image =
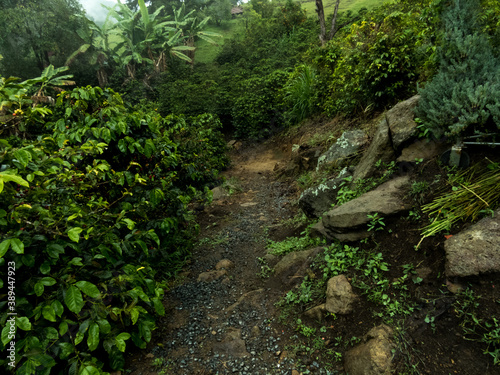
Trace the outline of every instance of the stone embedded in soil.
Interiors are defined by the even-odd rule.
[[[225,270],[231,269],[235,267],[235,265],[231,260],[227,259],[223,259],[217,263],[215,267],[217,269],[215,270],[227,269]]]
[[[337,193],[341,183],[344,182],[344,178],[335,178],[319,185],[305,190],[301,195],[298,202],[301,209],[309,218],[317,218],[322,216],[324,212],[328,211],[336,201]]]
[[[444,245],[446,254],[446,261],[445,270],[448,277],[458,276],[462,277],[500,271],[500,208],[494,212],[494,217],[484,218],[469,228],[453,236],[446,240]]]
[[[331,238],[336,238],[349,233],[357,232],[361,233],[366,230],[366,225],[371,219],[367,216],[377,213],[382,217],[393,215],[409,209],[411,207],[409,203],[405,202],[403,198],[407,193],[410,186],[410,176],[401,176],[388,181],[374,190],[368,192],[359,197],[340,206],[335,207],[323,216],[322,221],[326,234]],[[364,232],[365,236],[369,235],[369,232]]]
[[[290,276],[296,274],[299,268],[307,269],[309,264],[308,259],[316,256],[319,252],[323,251],[323,247],[319,247],[301,251],[292,252],[286,255],[278,262],[274,268],[276,275],[286,274]]]
[[[359,344],[345,354],[344,359],[344,370],[350,375],[382,375],[391,374],[392,352],[394,345],[391,339],[393,335],[393,330],[389,327],[385,325],[372,328],[364,338],[363,343]]]
[[[358,297],[352,292],[352,286],[344,275],[339,275],[329,279],[327,284],[326,299],[325,309],[329,312],[335,314],[349,314],[353,309],[353,305]]]
[[[364,131],[361,130],[345,131],[337,140],[323,155],[319,157],[316,170],[317,171],[330,165],[340,166],[343,163],[357,154],[360,148],[368,143],[368,138]]]
[[[236,309],[241,307],[245,305],[248,306],[252,306],[257,308],[262,307],[260,302],[265,296],[263,287],[255,290],[248,292],[244,294],[233,304],[226,309],[225,308],[225,313],[230,316]]]
[[[414,136],[417,128],[417,124],[414,120],[414,110],[417,105],[420,98],[418,94],[409,99],[399,103],[385,113],[385,117],[388,123],[391,132],[391,136],[394,149],[398,149],[403,144]]]
[[[444,151],[443,145],[431,140],[426,139],[424,140],[417,140],[402,150],[401,154],[396,161],[401,162],[410,162],[414,163],[416,159],[430,160],[438,155]]]
[[[356,167],[353,177],[353,181],[360,179],[365,179],[372,176],[376,170],[376,163],[380,160],[383,162],[388,162],[394,159],[395,154],[392,144],[390,130],[385,117],[379,124],[373,139],[371,142],[369,147]]]
[[[225,198],[229,196],[225,189],[220,186],[219,186],[212,189],[212,199],[215,200],[219,200]]]
[[[245,341],[241,337],[241,329],[229,327],[226,333],[222,342],[214,344],[214,352],[221,354],[228,355],[239,358],[244,357],[250,356],[247,350]]]
[[[226,276],[228,271],[224,270],[213,270],[215,271],[210,271],[204,272],[199,275],[197,279],[198,282],[209,282],[220,279],[220,278]]]
[[[322,304],[317,306],[316,306],[304,312],[304,316],[309,317],[307,318],[313,319],[318,321],[322,321],[324,317],[324,315],[326,311],[326,304]]]

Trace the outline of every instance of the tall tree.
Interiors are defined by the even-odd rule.
[[[21,76],[22,77],[39,75],[49,64],[62,65],[66,59],[81,43],[76,31],[83,26],[83,21],[74,16],[85,14],[77,0],[40,0],[36,1],[22,0],[9,0],[1,3],[0,22],[0,53],[6,56],[1,65],[4,74]]]

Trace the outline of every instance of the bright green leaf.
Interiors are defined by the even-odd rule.
[[[100,294],[99,290],[98,289],[95,285],[89,282],[85,281],[78,281],[75,285],[84,293],[87,295],[92,298],[99,298]]]
[[[99,325],[96,323],[92,323],[89,328],[87,342],[90,351],[94,351],[98,347],[99,341]]]
[[[76,314],[80,312],[84,305],[84,303],[82,295],[79,289],[72,285],[71,284],[67,290],[66,289],[65,301],[66,305],[70,311],[71,311]]]
[[[71,240],[75,242],[79,242],[80,237],[79,236],[83,229],[79,227],[74,227],[69,230],[68,231],[68,235]]]

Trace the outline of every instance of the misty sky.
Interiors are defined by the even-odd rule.
[[[79,0],[86,12],[89,17],[93,18],[96,22],[104,21],[107,13],[106,9],[99,5],[102,3],[108,6],[112,6],[118,1],[114,0]]]

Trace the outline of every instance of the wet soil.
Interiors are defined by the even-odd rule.
[[[305,227],[290,220],[298,213],[297,201],[300,190],[294,178],[280,179],[274,171],[275,165],[290,160],[291,139],[276,139],[232,152],[232,167],[224,172],[224,177],[233,183],[233,194],[214,201],[199,214],[200,236],[190,261],[165,297],[166,316],[158,322],[158,328],[147,350],[134,353],[128,358],[125,372],[133,375],[156,374],[253,374],[344,374],[343,355],[373,327],[385,322],[380,305],[363,297],[364,291],[354,286],[354,292],[360,296],[352,314],[341,316],[326,316],[320,321],[304,318],[303,311],[324,302],[318,299],[305,306],[298,305],[291,312],[275,304],[305,276],[296,281],[275,276],[264,266],[263,259],[267,253],[266,246],[269,240],[277,241],[300,234]],[[391,281],[403,277],[404,265],[412,265],[416,271],[415,282],[407,284],[407,303],[414,305],[414,311],[405,317],[394,317],[395,343],[393,366],[395,374],[471,375],[500,374],[500,366],[493,364],[492,358],[484,354],[485,345],[476,340],[484,333],[478,325],[467,325],[464,319],[464,304],[450,291],[457,287],[469,288],[479,306],[476,316],[484,322],[500,316],[500,281],[498,274],[462,279],[446,280],[444,273],[444,235],[425,239],[417,252],[413,246],[420,241],[420,228],[425,224],[424,219],[413,220],[400,217],[386,220],[385,230],[377,232],[368,242],[352,244],[367,250],[381,252],[389,266],[388,276]],[[432,182],[443,172],[434,160],[411,172],[416,180]],[[218,278],[212,281],[199,281],[200,274],[214,270],[221,259],[229,259],[235,265],[217,273]],[[316,329],[315,334],[307,337],[297,330],[297,319]],[[449,234],[455,234],[470,224],[462,224]],[[421,199],[430,200],[434,190]],[[318,274],[313,263],[309,271]],[[355,273],[348,274],[349,279],[357,278]],[[463,330],[474,326],[473,332]]]

